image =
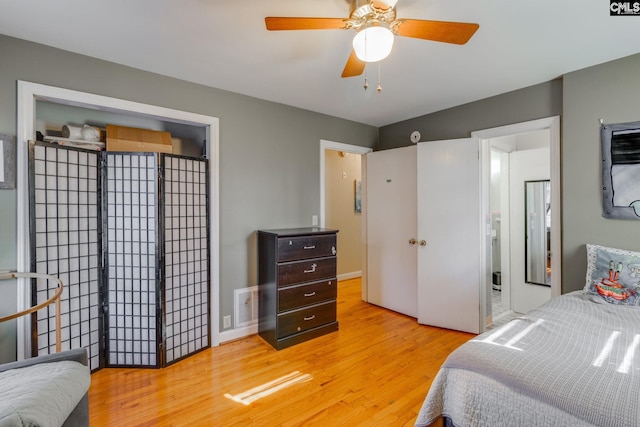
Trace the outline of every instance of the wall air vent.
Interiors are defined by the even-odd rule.
[[[257,324],[258,320],[258,286],[248,287],[234,290],[234,328],[241,328]]]

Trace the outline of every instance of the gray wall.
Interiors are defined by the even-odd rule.
[[[640,222],[632,220],[615,220],[602,218],[599,119],[607,123],[640,121],[640,87],[637,83],[637,77],[640,73],[640,54],[625,58],[570,73],[556,80],[380,128],[380,150],[409,145],[409,136],[412,130],[420,130],[423,140],[435,140],[468,137],[472,131],[558,115],[562,115],[561,157],[562,181],[562,293],[583,288],[586,268],[586,242],[640,251]]]
[[[580,289],[584,286],[586,266],[586,242],[632,250],[640,251],[640,220],[605,219],[602,214],[600,135],[600,118],[607,124],[640,121],[640,86],[637,79],[640,74],[640,54],[568,74],[564,76],[562,153],[563,225],[563,292]]]
[[[449,109],[397,123],[380,128],[380,136],[379,149],[386,149],[412,145],[409,138],[412,131],[417,130],[421,133],[421,141],[431,141],[469,137],[472,131],[486,129],[553,116],[562,115],[562,79],[551,81]]]
[[[0,35],[0,50],[2,57],[0,74],[0,133],[16,134],[16,80],[23,80],[218,117],[220,128],[220,316],[233,315],[233,289],[256,285],[257,280],[254,230],[262,228],[310,226],[312,215],[319,215],[319,144],[322,139],[369,147],[373,147],[379,138],[377,128],[158,75]],[[16,269],[16,191],[0,190],[0,269]],[[0,362],[15,360],[15,324],[0,325]],[[15,310],[16,293],[10,283],[0,283],[0,314],[9,314]]]
[[[16,134],[16,80],[24,80],[214,116],[220,118],[220,188],[221,316],[233,314],[233,289],[256,284],[254,229],[310,225],[312,215],[319,213],[319,140],[323,139],[370,147],[376,146],[378,132],[376,128],[149,73],[0,35],[0,51],[3,55],[0,72],[0,133]],[[408,145],[411,131],[420,130],[423,141],[467,137],[473,131],[562,114],[563,293],[582,288],[586,265],[584,244],[590,242],[640,251],[640,222],[601,218],[599,134],[599,119],[612,123],[640,120],[640,88],[635,80],[640,73],[640,54],[575,72],[556,80],[384,127],[379,129],[379,150]],[[16,196],[14,190],[0,190],[0,269],[15,269],[16,226]],[[0,325],[0,362],[15,359],[15,325]],[[16,294],[10,283],[0,283],[0,315],[15,310]]]

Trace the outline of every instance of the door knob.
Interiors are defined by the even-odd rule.
[[[417,240],[413,238],[412,237],[409,241],[410,246],[411,245],[415,245],[417,242]]]
[[[425,240],[420,240],[419,245],[422,246],[426,246],[426,244],[427,244]]]

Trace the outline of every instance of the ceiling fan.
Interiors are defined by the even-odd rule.
[[[290,30],[352,29],[357,32],[353,40],[353,48],[342,73],[342,77],[350,77],[362,75],[367,62],[377,62],[385,58],[391,51],[395,35],[462,45],[466,43],[474,34],[479,27],[478,23],[468,23],[410,19],[396,18],[396,5],[399,0],[351,0],[350,14],[348,18],[294,17],[265,17],[266,29],[271,31]]]

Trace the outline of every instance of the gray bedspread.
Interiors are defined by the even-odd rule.
[[[5,427],[23,426],[54,427],[62,425],[88,390],[90,383],[90,373],[88,367],[76,361],[63,360],[55,362],[37,364],[0,372],[0,426]]]
[[[480,335],[459,348],[449,356],[432,385],[416,422],[417,427],[428,425],[441,415],[447,416],[458,426],[482,425],[505,426],[583,425],[636,427],[640,425],[640,308],[608,304],[595,296],[576,292],[553,299],[540,308],[499,328]]]

